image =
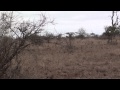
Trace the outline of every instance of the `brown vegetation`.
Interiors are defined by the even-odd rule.
[[[54,22],[48,19],[45,15],[41,14],[40,15],[40,20],[37,21],[39,22],[35,22],[27,21],[17,22],[14,17],[13,12],[8,13],[6,12],[2,12],[0,18],[0,78],[20,78],[18,79],[25,78],[29,78],[34,79],[32,78],[45,79],[81,79],[86,78],[90,79],[99,78],[120,78],[120,72],[119,68],[120,60],[119,62],[120,54],[120,26],[118,26],[118,18],[117,16],[116,20],[115,24],[113,18],[112,21],[112,26],[105,27],[106,31],[100,36],[96,35],[92,32],[90,35],[86,33],[84,29],[80,29],[79,32],[68,32],[66,37],[62,37],[62,34],[58,34],[58,36],[54,36],[54,34],[47,32],[46,32],[45,36],[40,35],[46,25],[50,23],[54,25]],[[114,17],[115,12],[113,12],[112,18]],[[108,40],[109,43],[107,43],[107,38]],[[74,34],[78,34],[77,36]],[[116,14],[117,15],[117,11]]]
[[[74,47],[72,53],[69,53],[66,48],[66,45],[63,38],[62,41],[61,45],[58,45],[54,44],[55,40],[51,40],[53,41],[50,43],[44,43],[44,45],[43,46],[39,46],[33,45],[27,48],[18,58],[22,60],[21,67],[21,78],[29,78],[50,79],[81,79],[85,78],[90,79],[101,78],[99,79],[106,78],[120,78],[120,69],[119,71],[120,65],[120,42],[119,40],[117,45],[111,45],[107,44],[106,40],[98,40],[90,38],[89,39],[85,39],[81,40],[82,39],[76,39],[73,41],[73,45]]]

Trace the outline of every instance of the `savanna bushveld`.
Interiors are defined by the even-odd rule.
[[[68,32],[64,34],[58,33],[60,34],[54,35],[53,33],[47,32],[43,35],[40,34],[45,30],[45,26],[50,24],[55,25],[55,21],[54,20],[50,20],[47,16],[42,13],[41,12],[40,17],[38,21],[27,21],[20,19],[21,20],[16,20],[16,16],[15,16],[13,11],[8,11],[10,12],[2,12],[0,15],[0,79],[119,79],[120,77],[120,31],[119,18],[118,11],[112,11],[111,14],[111,26],[105,26],[105,30],[102,35],[97,35],[93,33],[88,34],[84,28],[80,28],[77,32]]]

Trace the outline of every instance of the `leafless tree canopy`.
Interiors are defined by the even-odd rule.
[[[40,14],[40,20],[36,21],[37,22],[26,21],[22,21],[20,22],[15,20],[14,12],[2,12],[0,16],[0,78],[1,78],[5,77],[7,73],[6,72],[7,70],[11,65],[12,60],[18,55],[28,46],[32,43],[28,42],[27,43],[27,39],[30,35],[34,34],[38,34],[42,32],[40,31],[43,31],[45,26],[49,23],[53,23],[54,22],[50,20],[49,22],[48,18],[43,14]]]
[[[118,11],[112,11],[111,22],[112,25],[107,27],[105,27],[105,35],[108,36],[108,43],[112,43],[114,37],[119,33],[118,28],[119,30],[119,18],[117,12]]]

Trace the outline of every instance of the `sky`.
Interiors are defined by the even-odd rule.
[[[42,11],[44,13],[50,18],[55,20],[56,25],[47,25],[46,27],[46,31],[50,31],[49,32],[57,34],[58,33],[75,32],[77,32],[80,28],[84,28],[85,29],[87,33],[95,33],[100,35],[101,34],[104,32],[104,27],[107,26],[111,25],[111,21],[110,17],[112,13],[112,11]],[[30,20],[37,19],[38,19],[40,12],[41,11],[20,11],[17,13],[23,17],[27,20],[28,19],[32,19]]]

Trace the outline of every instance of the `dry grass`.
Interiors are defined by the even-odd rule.
[[[47,44],[42,45],[44,46],[31,46],[26,49],[21,55],[20,58],[22,61],[22,70],[21,72],[23,76],[22,78],[41,79],[47,79],[45,78],[52,79],[95,79],[97,78],[104,79],[120,78],[120,40],[117,45],[108,45],[105,40],[86,39],[83,40],[77,39],[73,41],[73,44],[74,48],[72,53],[69,53],[66,48],[65,43],[64,43],[60,45],[50,43],[49,45]]]

